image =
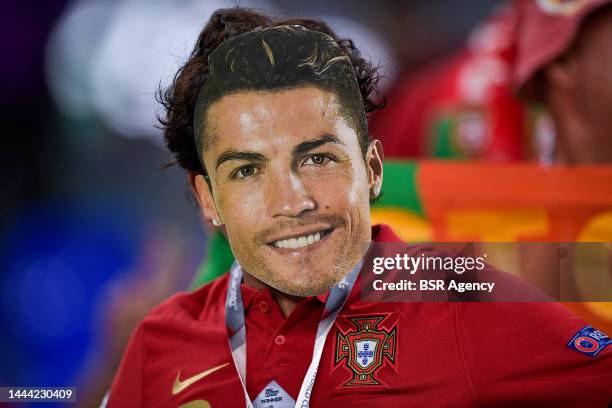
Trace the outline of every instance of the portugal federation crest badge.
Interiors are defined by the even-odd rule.
[[[387,329],[381,327],[381,323],[389,316],[379,315],[377,316],[353,316],[348,318],[353,327],[345,331],[337,328],[334,369],[342,365],[350,370],[353,376],[343,386],[372,386],[381,385],[381,381],[377,376],[377,371],[387,363],[395,369],[396,359],[396,328],[394,323]]]

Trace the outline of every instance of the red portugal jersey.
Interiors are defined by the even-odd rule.
[[[612,398],[612,347],[604,334],[585,327],[586,323],[557,303],[399,303],[366,303],[361,300],[358,280],[326,340],[310,401],[312,407],[370,407],[374,404],[391,407],[607,407]],[[228,274],[194,292],[177,294],[153,310],[136,329],[127,348],[110,393],[107,407],[245,407],[244,394],[231,354],[225,320],[225,307]],[[288,317],[284,317],[268,289],[257,291],[242,283],[241,290],[244,302],[247,338],[246,388],[256,406],[282,406],[282,399],[296,399],[311,360],[317,328],[327,296],[309,297],[300,302]],[[372,233],[374,242],[401,242],[388,226],[375,226]],[[278,387],[268,388],[273,381]]]

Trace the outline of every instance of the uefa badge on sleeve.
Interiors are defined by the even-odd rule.
[[[595,357],[605,348],[612,343],[612,341],[609,336],[600,331],[595,329],[591,326],[586,326],[573,336],[567,345],[568,347],[591,357]]]

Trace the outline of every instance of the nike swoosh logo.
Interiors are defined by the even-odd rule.
[[[175,381],[172,388],[172,395],[175,395],[181,392],[196,382],[213,373],[228,365],[230,363],[225,363],[218,366],[209,369],[202,372],[182,381],[180,379],[181,369],[177,374]]]

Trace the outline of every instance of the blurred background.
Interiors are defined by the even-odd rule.
[[[2,210],[0,214],[0,303],[0,386],[78,386],[79,406],[97,406],[110,384],[130,332],[149,309],[176,291],[189,289],[206,256],[212,234],[200,219],[194,200],[190,200],[185,173],[176,166],[162,169],[171,160],[155,122],[161,111],[154,98],[157,88],[168,84],[190,51],[200,30],[214,10],[235,5],[260,9],[277,16],[322,18],[340,34],[352,38],[365,55],[380,65],[384,78],[380,91],[388,100],[387,108],[371,117],[371,133],[382,139],[387,156],[408,163],[389,168],[389,176],[406,183],[405,191],[390,191],[374,219],[400,225],[406,239],[577,240],[582,227],[551,228],[553,218],[525,209],[533,199],[560,217],[572,210],[595,231],[586,237],[611,241],[612,171],[604,165],[579,170],[575,175],[555,173],[555,126],[544,108],[528,105],[515,96],[511,73],[515,55],[516,17],[503,1],[481,0],[282,1],[168,0],[49,0],[43,3],[13,2],[3,5],[1,111],[3,128]],[[530,192],[552,191],[545,199],[526,191],[516,213],[459,219],[460,225],[494,225],[502,231],[510,223],[527,226],[514,235],[488,235],[472,230],[449,228],[440,217],[422,180],[445,191],[433,174],[446,178],[448,162],[471,175],[498,171],[503,180],[534,180]],[[571,205],[556,206],[555,193],[579,186],[584,178],[593,179],[588,191],[577,190]],[[487,197],[509,202],[493,190],[471,206],[479,210],[493,204]],[[569,185],[550,184],[550,177],[562,177]],[[484,184],[496,186],[493,175]],[[584,204],[584,195],[596,197]],[[539,172],[549,168],[551,176]]]

